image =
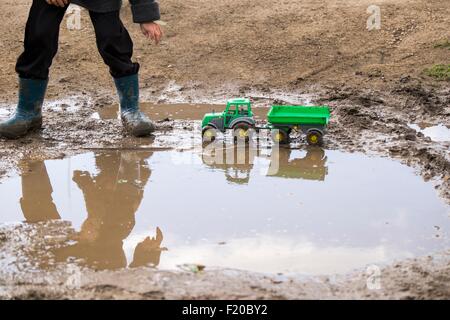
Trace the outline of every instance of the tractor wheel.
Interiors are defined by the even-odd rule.
[[[289,142],[289,136],[288,132],[282,129],[274,129],[276,130],[272,130],[271,135],[272,135],[272,139],[275,143],[284,144],[288,144]]]
[[[253,126],[247,123],[237,123],[233,128],[233,134],[234,142],[240,141],[249,142],[252,137],[254,130]]]
[[[209,125],[208,125],[204,127],[202,131],[202,136],[203,142],[213,142],[216,138],[217,134],[217,130],[213,127]]]
[[[306,139],[309,145],[314,146],[322,145],[323,141],[323,137],[322,133],[316,130],[312,130],[307,133]]]

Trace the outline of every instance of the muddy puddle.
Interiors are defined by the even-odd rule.
[[[21,164],[21,174],[0,184],[1,223],[23,221],[30,223],[54,219],[69,221],[75,232],[73,238],[62,246],[48,249],[57,263],[75,259],[82,265],[101,270],[151,265],[161,269],[177,269],[190,264],[274,273],[323,274],[348,272],[372,264],[384,264],[394,260],[423,255],[448,248],[450,227],[449,208],[438,197],[431,183],[426,183],[410,168],[392,160],[358,154],[312,148],[303,150],[225,147],[219,144],[186,151],[146,151],[108,150],[89,152],[69,158],[55,160],[31,161],[24,159]]]
[[[442,124],[437,125],[433,125],[428,123],[425,123],[421,122],[423,123],[413,124],[409,124],[409,128],[410,127],[418,132],[420,132],[431,139],[431,140],[439,142],[450,142],[450,128]]]
[[[225,105],[215,104],[161,104],[141,103],[141,110],[152,119],[158,121],[166,119],[189,120],[201,120],[205,114],[213,111],[217,112],[221,112],[225,109]],[[106,120],[119,118],[119,112],[118,114],[119,106],[117,105],[109,105],[98,109],[92,116],[94,118]],[[269,107],[257,107],[252,109],[256,119],[265,119],[266,115],[269,110]]]

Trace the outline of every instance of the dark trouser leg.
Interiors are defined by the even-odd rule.
[[[16,70],[19,75],[19,99],[15,114],[5,121],[0,122],[0,136],[7,138],[18,138],[25,135],[30,131],[41,128],[42,124],[42,106],[47,86],[48,80],[49,69],[58,47],[59,27],[66,10],[66,8],[61,8],[54,6],[48,5],[45,0],[33,0],[25,30],[24,51],[18,59],[16,66]]]
[[[155,126],[139,109],[139,83],[138,78],[139,64],[131,62],[131,58],[133,53],[133,44],[129,34],[120,20],[120,11],[102,13],[90,12],[91,19],[95,30],[98,49],[105,63],[109,66],[111,75],[113,76],[120,100],[121,116],[124,125],[128,132],[135,136],[144,136],[148,135],[155,130]]]
[[[21,78],[30,79],[47,80],[52,61],[58,50],[58,42],[60,25],[66,11],[67,7],[63,8],[47,4],[45,0],[33,0],[25,30],[24,51],[18,59],[16,66],[16,71]]]
[[[115,78],[119,78],[137,74],[139,70],[139,64],[131,62],[131,58],[133,53],[133,43],[128,32],[120,19],[120,12],[118,11],[103,13],[94,12],[90,11],[90,16],[95,30],[97,45],[100,53],[105,63],[109,66],[111,75]]]

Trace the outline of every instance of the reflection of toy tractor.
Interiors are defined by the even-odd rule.
[[[227,129],[233,129],[234,140],[249,141],[254,130],[267,129],[272,130],[272,137],[274,141],[281,144],[285,144],[289,142],[289,136],[292,131],[300,131],[305,134],[308,144],[313,145],[320,145],[323,141],[323,135],[325,134],[330,115],[330,109],[326,106],[272,106],[267,115],[268,124],[264,127],[256,127],[251,108],[251,102],[247,99],[233,99],[228,101],[226,108],[222,113],[206,113],[202,121],[202,133],[203,141],[208,142],[215,140],[218,132],[224,133]]]
[[[210,167],[224,171],[227,182],[238,184],[247,184],[250,179],[250,173],[253,168],[255,160],[259,153],[258,149],[254,149],[247,147],[241,147],[235,146],[232,148],[226,148],[224,144],[223,147],[213,148],[211,153],[203,152],[202,155],[202,162]],[[220,152],[223,154],[216,154]]]
[[[326,165],[327,158],[323,149],[319,147],[308,147],[305,158],[297,158],[290,161],[291,149],[279,148],[279,165],[275,166],[272,162],[268,171],[267,176],[272,176],[297,179],[316,180],[323,181],[328,172]]]

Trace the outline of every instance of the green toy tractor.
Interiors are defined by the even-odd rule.
[[[234,136],[235,140],[242,139],[247,141],[250,137],[250,129],[255,129],[255,122],[251,108],[251,103],[249,99],[244,99],[241,98],[237,99],[228,100],[225,111],[218,113],[214,112],[205,114],[202,123],[202,135],[205,141],[213,141],[216,137],[217,131],[224,132],[228,129],[234,130]]]
[[[273,140],[278,143],[283,144],[289,143],[291,131],[300,131],[305,134],[308,144],[313,145],[321,145],[323,141],[323,136],[326,132],[326,128],[328,124],[330,116],[330,111],[328,106],[279,106],[275,105],[271,107],[267,115],[267,125],[263,127],[257,127],[253,115],[251,108],[251,103],[249,99],[238,98],[229,100],[225,110],[220,113],[206,113],[202,121],[202,133],[203,141],[208,142],[215,140],[217,133],[220,132],[224,133],[228,129],[232,129],[234,140],[248,141],[253,133],[263,129],[271,130]]]

